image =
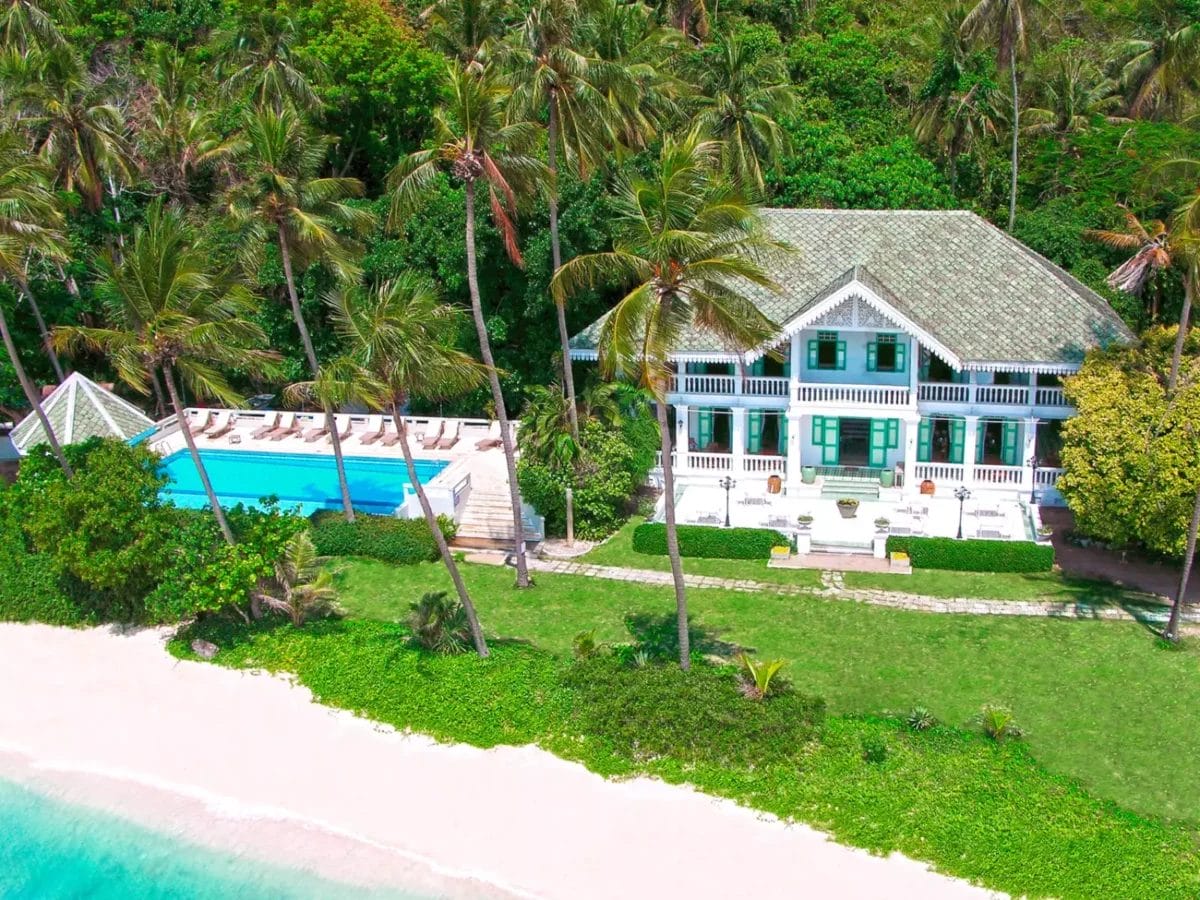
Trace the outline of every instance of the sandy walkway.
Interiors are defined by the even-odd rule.
[[[551,898],[708,897],[968,898],[987,894],[902,857],[880,858],[829,842],[812,829],[784,824],[686,789],[642,779],[615,784],[536,749],[450,747],[404,736],[311,703],[307,691],[271,677],[172,659],[155,631],[120,637],[105,630],[82,631],[0,624],[0,775],[34,780],[59,792],[204,840],[357,882],[388,883],[454,897],[520,895]]]

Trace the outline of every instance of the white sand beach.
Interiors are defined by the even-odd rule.
[[[313,703],[308,691],[279,678],[174,659],[164,651],[164,634],[150,629],[123,636],[106,629],[74,630],[0,623],[0,775],[218,847],[358,884],[393,885],[425,896],[566,898],[671,897],[965,898],[995,896],[897,855],[885,859],[834,843],[808,827],[787,824],[688,789],[645,779],[611,782],[533,747],[480,749],[434,744]]]

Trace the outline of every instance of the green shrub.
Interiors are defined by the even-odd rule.
[[[411,632],[414,645],[429,652],[450,655],[463,653],[470,648],[472,640],[469,623],[465,608],[459,598],[450,596],[446,591],[438,592],[427,592],[417,601],[410,604],[410,611],[405,621]]]
[[[819,735],[825,711],[824,701],[790,692],[758,702],[749,702],[739,693],[734,668],[697,665],[688,673],[670,664],[630,668],[613,654],[577,661],[567,674],[564,682],[577,693],[576,716],[584,733],[602,740],[616,753],[635,760],[667,755],[684,763],[708,762],[717,764],[761,766],[785,761],[804,751],[807,744]]]
[[[1050,571],[1054,564],[1053,546],[1026,541],[1003,541],[925,537],[892,536],[887,539],[887,552],[907,552],[913,567],[959,571],[1032,573]]]
[[[0,621],[35,621],[58,625],[74,625],[87,623],[90,617],[71,599],[57,567],[48,555],[32,553],[20,525],[21,511],[15,491],[0,481]]]
[[[878,764],[885,762],[889,754],[889,746],[883,735],[872,734],[863,736],[861,740],[862,756],[863,760],[869,763]]]
[[[775,546],[788,545],[788,538],[773,529],[751,528],[733,528],[725,529],[707,526],[679,525],[677,531],[680,553],[683,557],[765,560],[769,558],[771,549]],[[652,555],[667,555],[666,526],[661,523],[643,523],[633,531],[632,545],[635,552]]]
[[[937,725],[937,720],[931,711],[922,706],[915,706],[908,714],[905,719],[906,724],[908,728],[914,731],[925,731]]]
[[[358,556],[395,564],[405,565],[437,560],[439,556],[437,546],[424,519],[402,519],[358,513],[354,523],[347,522],[340,511],[327,510],[316,513],[312,518],[313,538],[318,554],[324,556]],[[448,540],[454,537],[454,522],[444,517],[439,517],[439,523]]]
[[[995,742],[1000,743],[1010,738],[1016,739],[1022,737],[1024,733],[1015,721],[1015,717],[1011,710],[1003,706],[991,704],[984,706],[977,717],[977,721],[986,736]]]

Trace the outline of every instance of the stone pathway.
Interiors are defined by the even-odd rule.
[[[942,598],[903,592],[847,588],[841,572],[826,570],[820,572],[821,588],[688,574],[684,575],[685,585],[694,588],[711,588],[752,593],[770,592],[787,595],[802,595],[827,599],[856,601],[875,606],[943,614],[995,615],[1165,623],[1169,608],[1159,605],[1138,606],[1131,604],[1124,606],[1048,600],[992,600],[973,598]],[[579,576],[670,587],[673,583],[671,572],[595,565],[565,560],[540,559],[532,556],[527,559],[530,571]],[[476,553],[466,556],[469,562],[497,565],[510,565],[508,557],[500,553]],[[1200,624],[1200,609],[1184,610],[1183,621]]]

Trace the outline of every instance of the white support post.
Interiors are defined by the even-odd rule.
[[[977,453],[979,416],[967,415],[965,419],[965,427],[963,465],[963,483],[969,488],[974,486],[974,475],[975,461]]]
[[[744,463],[746,444],[746,432],[747,410],[743,407],[735,407],[731,409],[732,414],[731,431],[732,472],[737,476],[744,474]]]
[[[685,405],[675,405],[676,421],[675,460],[675,472],[684,472],[688,470],[689,426],[689,407]]]
[[[681,394],[686,392],[685,384],[686,370],[686,363],[682,361],[677,361],[676,367],[677,371],[676,380],[676,391]]]
[[[920,417],[912,420],[904,419],[904,475],[903,494],[907,496],[916,494],[919,490],[919,481],[916,476],[916,471],[918,448],[919,427]]]
[[[802,359],[800,333],[792,334],[790,345],[789,402],[795,403],[798,399],[798,390],[800,382],[801,365]]]
[[[908,353],[910,372],[910,405],[915,409],[918,401],[919,389],[920,351],[920,345],[916,338],[910,338],[909,355]]]
[[[968,388],[968,392],[967,401],[969,405],[974,406],[977,401],[977,380],[976,373],[970,370],[964,370],[964,374]]]
[[[1022,468],[1022,488],[1025,496],[1031,496],[1034,488],[1032,467],[1030,463],[1036,452],[1036,445],[1037,419],[1032,417],[1025,420],[1023,424],[1024,439],[1023,454],[1020,461]]]
[[[798,413],[789,412],[787,414],[787,434],[786,475],[787,483],[790,487],[794,488],[802,483],[802,476],[801,453],[803,432],[802,427],[803,417]]]

